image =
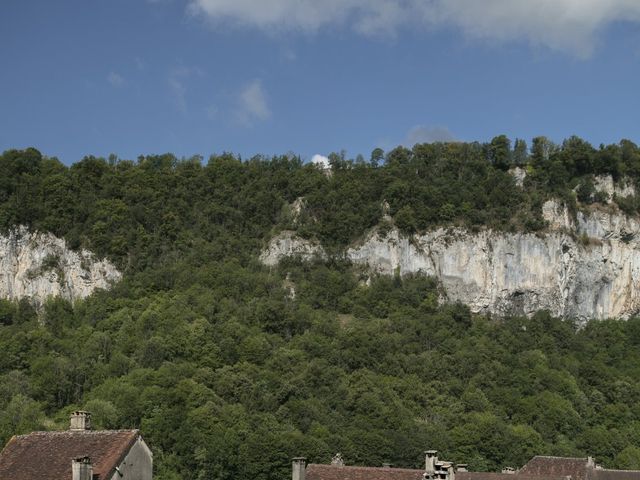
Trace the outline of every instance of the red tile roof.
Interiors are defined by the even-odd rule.
[[[341,467],[333,465],[321,464],[310,464],[307,467],[305,476],[306,480],[422,480],[424,472],[424,470],[376,467],[363,467],[345,466]],[[517,474],[508,474],[488,472],[457,472],[455,475],[456,480],[566,480],[564,476],[554,476],[544,475],[540,476]],[[617,479],[601,479],[604,480],[619,480]]]
[[[611,470],[599,468],[595,468],[593,462],[590,466],[588,458],[574,458],[542,456],[536,456],[518,471],[520,474],[535,475],[552,475],[571,476],[573,480],[640,480],[640,471],[628,470]]]
[[[422,480],[423,470],[376,467],[338,466],[334,465],[318,464],[309,464],[306,469],[305,476],[305,480]]]
[[[530,475],[519,472],[509,474],[507,473],[483,472],[456,472],[455,477],[456,480],[566,480],[565,476],[539,475]]]
[[[558,457],[546,456],[535,456],[520,469],[519,473],[528,475],[543,476],[571,476],[573,480],[586,480],[587,474],[587,458]]]
[[[114,470],[122,461],[139,436],[138,430],[119,430],[115,431],[75,431],[53,432],[36,432],[26,435],[16,436],[11,439],[0,454],[0,480],[72,480],[71,459],[89,455],[92,462],[94,475],[99,475],[99,480],[108,480]]]
[[[597,469],[593,469],[590,476],[592,480],[640,480],[640,471],[636,470],[617,470]]]

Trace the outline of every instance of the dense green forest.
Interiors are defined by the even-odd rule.
[[[170,154],[139,157],[136,161],[87,157],[69,167],[32,149],[6,151],[0,158],[0,230],[20,225],[62,236],[72,248],[87,248],[113,261],[125,275],[120,283],[74,304],[52,298],[37,312],[26,300],[0,303],[0,441],[36,429],[65,429],[71,410],[90,409],[99,428],[140,428],[153,450],[158,479],[287,479],[290,458],[302,455],[315,462],[327,462],[339,450],[348,464],[421,466],[423,450],[436,447],[447,459],[468,463],[475,471],[521,465],[534,454],[595,456],[608,467],[640,468],[640,319],[589,322],[584,328],[541,311],[531,318],[495,318],[473,315],[463,305],[438,305],[438,284],[424,277],[377,277],[369,285],[338,255],[325,262],[303,263],[292,259],[271,270],[259,264],[258,253],[273,233],[289,227],[337,252],[381,222],[385,200],[394,223],[406,233],[447,225],[515,231],[544,231],[540,207],[548,197],[562,198],[574,211],[603,201],[593,187],[596,174],[640,184],[640,148],[628,140],[597,148],[574,136],[558,145],[541,136],[530,143],[499,136],[486,143],[438,143],[371,153],[370,159],[331,154],[331,174],[294,156],[242,159],[229,154],[179,159]],[[640,199],[616,197],[615,204],[629,214],[638,214]],[[290,205],[299,197],[306,199],[304,212],[294,225]],[[524,186],[519,188],[509,170],[513,165],[527,170]]]

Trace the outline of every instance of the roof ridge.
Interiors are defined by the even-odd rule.
[[[36,435],[40,436],[49,435],[75,434],[88,435],[104,434],[115,433],[126,433],[133,432],[138,433],[141,431],[138,429],[119,429],[117,430],[83,430],[79,431],[63,430],[39,431],[31,432],[26,434],[18,435],[13,436],[16,438],[23,438]]]
[[[306,466],[309,467],[313,466],[316,467],[322,467],[340,469],[355,469],[378,470],[387,470],[418,471],[424,471],[424,469],[420,469],[389,467],[380,466],[376,467],[368,466],[346,465],[340,466],[329,464],[323,464],[311,463]]]
[[[615,472],[627,472],[640,473],[640,469],[628,469],[630,470],[624,469],[612,469],[601,467],[603,468],[599,468],[595,469],[596,471]]]
[[[574,460],[582,460],[586,461],[589,459],[586,457],[565,457],[561,456],[541,455],[535,455],[532,459],[539,458],[551,458],[555,459]]]

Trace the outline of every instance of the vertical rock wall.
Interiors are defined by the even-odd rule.
[[[96,289],[107,289],[121,278],[121,274],[108,260],[97,260],[92,253],[85,250],[78,252],[73,251],[68,248],[65,241],[50,234],[31,232],[26,227],[19,227],[7,234],[0,236],[0,298],[13,299],[29,298],[35,305],[40,305],[50,296],[58,296],[73,302],[89,295]]]

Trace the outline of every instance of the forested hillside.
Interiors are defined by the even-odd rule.
[[[27,302],[0,301],[0,442],[33,429],[65,429],[70,411],[81,407],[91,411],[98,428],[140,428],[153,451],[158,479],[287,479],[291,457],[304,455],[314,462],[327,462],[339,450],[349,464],[419,466],[426,447],[442,450],[442,456],[482,471],[522,465],[532,454],[595,455],[603,465],[640,469],[640,320],[590,322],[584,329],[541,312],[529,319],[478,317],[461,305],[438,305],[439,287],[432,279],[419,277],[376,277],[367,285],[357,271],[336,256],[325,262],[302,263],[292,259],[271,270],[260,264],[258,254],[270,236],[278,230],[295,228],[299,235],[322,242],[330,252],[337,252],[383,221],[383,204],[387,201],[392,222],[407,233],[444,225],[544,233],[541,205],[547,198],[561,198],[573,211],[605,202],[593,185],[596,174],[640,185],[640,149],[630,141],[595,148],[575,136],[558,145],[540,136],[530,145],[500,136],[487,143],[437,143],[373,153],[370,159],[347,160],[342,154],[331,154],[331,173],[292,156],[243,160],[228,154],[177,160],[172,154],[141,157],[135,161],[87,157],[69,167],[32,149],[6,151],[0,158],[0,228],[6,231],[18,225],[64,237],[72,248],[86,248],[115,262],[124,278],[112,288],[73,304],[53,298],[38,312]],[[640,204],[635,194],[605,206],[637,215]],[[508,170],[516,165],[528,173],[521,188]],[[291,205],[304,196],[306,208],[294,222]]]

